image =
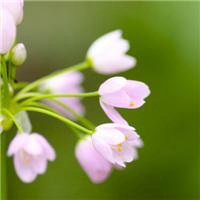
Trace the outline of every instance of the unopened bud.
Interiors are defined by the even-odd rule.
[[[12,57],[11,59],[13,64],[17,66],[23,64],[26,59],[27,53],[26,49],[24,45],[25,44],[19,43],[12,49]]]

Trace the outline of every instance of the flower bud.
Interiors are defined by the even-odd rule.
[[[18,43],[12,50],[12,57],[11,59],[13,64],[17,66],[20,65],[22,65],[24,62],[27,56],[27,52],[25,47],[24,44],[20,43]]]
[[[1,114],[0,115],[0,134],[4,131],[5,131],[9,130],[12,126],[12,122],[13,123],[11,119],[7,118]]]

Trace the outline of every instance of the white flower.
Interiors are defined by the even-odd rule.
[[[8,156],[14,156],[14,164],[16,172],[18,176],[22,181],[26,183],[30,183],[36,179],[37,175],[42,174],[44,174],[47,168],[47,162],[48,160],[53,161],[55,158],[55,154],[54,150],[47,141],[44,137],[36,133],[30,134],[24,133],[20,133],[22,134],[17,134],[10,144],[9,147],[8,152]]]
[[[14,43],[16,35],[16,27],[14,19],[12,15],[7,10],[0,7],[0,54],[4,54],[8,52],[11,48]]]
[[[122,32],[121,30],[117,30],[112,32],[111,32],[104,35],[96,40],[90,47],[87,53],[87,58],[91,63],[96,72],[103,74],[112,74],[122,72],[127,70],[135,66],[136,62],[135,58],[128,55],[126,55],[126,53],[129,49],[129,42],[126,40],[122,38]]]
[[[128,125],[125,125],[113,123],[108,123],[110,124],[104,124],[97,127],[95,132],[92,136],[92,140],[94,145],[96,149],[103,157],[114,165],[123,167],[127,166],[124,164],[127,163],[131,162],[136,159],[137,159],[137,148],[142,146],[143,145],[142,141],[137,133],[136,133],[134,128]]]

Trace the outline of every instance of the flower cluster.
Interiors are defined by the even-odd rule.
[[[23,182],[29,183],[35,180],[38,175],[43,174],[47,169],[48,161],[54,161],[56,157],[55,151],[45,138],[41,135],[32,131],[32,125],[28,116],[28,112],[38,112],[55,118],[65,123],[78,138],[77,144],[75,148],[75,156],[83,169],[93,183],[100,183],[106,180],[111,173],[113,169],[122,169],[129,163],[138,158],[138,148],[143,147],[143,142],[135,128],[131,126],[117,110],[117,108],[134,109],[141,107],[145,103],[145,99],[150,93],[149,87],[145,83],[134,80],[129,80],[120,76],[110,78],[101,84],[98,90],[93,92],[85,92],[81,85],[84,79],[83,73],[79,72],[91,67],[95,72],[106,75],[119,73],[133,68],[136,64],[136,59],[126,54],[129,49],[129,42],[122,38],[122,30],[117,30],[104,35],[95,41],[90,47],[86,55],[86,60],[82,63],[66,68],[60,70],[36,80],[31,83],[16,82],[15,78],[17,66],[22,64],[26,58],[26,47],[22,44],[14,45],[16,34],[16,25],[22,21],[23,13],[23,0],[12,0],[10,1],[0,1],[0,26],[2,27],[0,31],[0,61],[1,71],[0,84],[1,94],[0,133],[10,129],[13,124],[17,126],[17,131],[16,135],[9,145],[7,153],[8,156],[13,156],[15,169],[18,176]],[[88,98],[99,97],[99,104],[111,122],[96,126],[90,121],[84,117],[86,110],[81,101],[82,98]]]

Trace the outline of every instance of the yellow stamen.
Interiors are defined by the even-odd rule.
[[[116,146],[118,146],[117,151],[122,152],[123,148],[122,150],[122,144],[121,143]]]
[[[122,152],[122,147],[119,147],[116,149],[120,152]]]
[[[129,105],[132,107],[136,105],[135,104],[132,100]]]
[[[128,136],[126,134],[125,139],[126,142],[128,140]]]

